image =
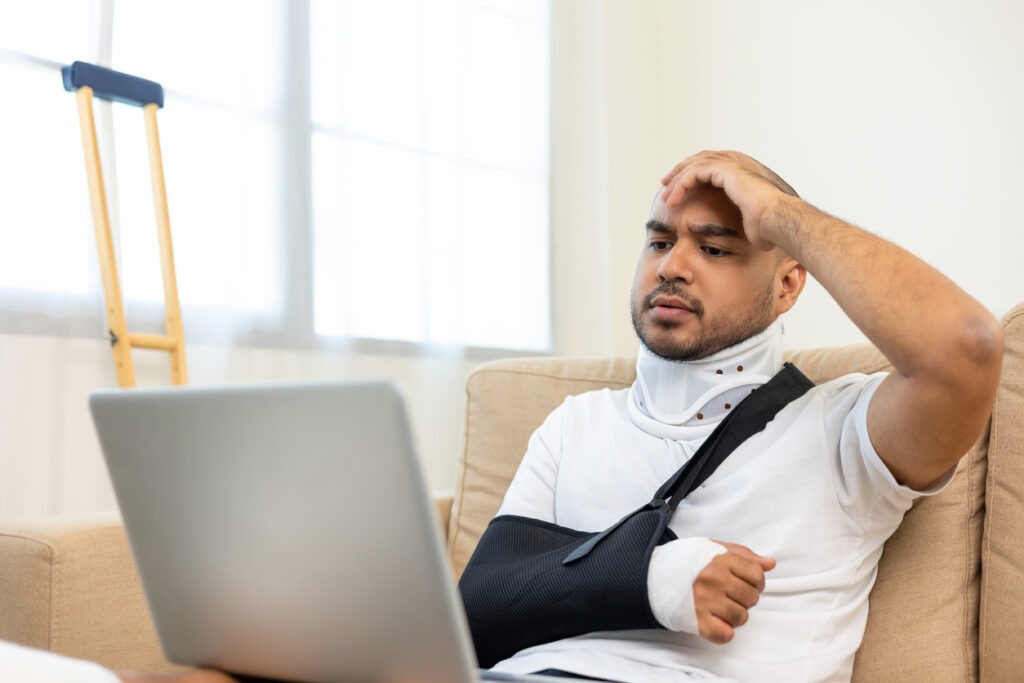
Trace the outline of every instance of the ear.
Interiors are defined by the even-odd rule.
[[[775,273],[775,315],[780,315],[790,310],[796,302],[804,288],[806,281],[806,270],[799,262],[789,257],[781,259]]]

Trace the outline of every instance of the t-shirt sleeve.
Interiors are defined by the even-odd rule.
[[[838,467],[837,490],[842,506],[854,521],[863,528],[871,527],[881,520],[891,520],[893,512],[904,513],[917,497],[939,493],[952,479],[955,468],[928,490],[921,491],[899,484],[872,444],[867,425],[868,408],[875,393],[887,374],[877,373],[845,388],[841,393],[854,392],[852,408],[845,417],[841,430]]]
[[[555,523],[555,493],[562,443],[562,428],[564,415],[571,397],[550,414],[529,440],[526,452],[505,496],[497,515],[515,515],[528,517],[551,523]]]
[[[112,672],[94,663],[55,654],[47,651],[29,648],[0,640],[0,681],[8,681],[22,683],[120,683],[120,679]]]

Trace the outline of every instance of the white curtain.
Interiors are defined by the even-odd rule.
[[[133,0],[14,0],[0,5],[0,150],[0,476],[0,515],[112,507],[112,501],[84,403],[89,390],[114,384],[74,97],[61,89],[59,67],[76,60],[90,61],[162,83],[167,101],[159,120],[191,383],[382,375],[394,377],[409,395],[430,482],[443,486],[451,481],[465,373],[481,358],[552,349],[548,240],[548,3],[492,0],[183,0],[165,4]],[[162,293],[141,110],[97,100],[95,108],[129,327],[134,332],[161,331]],[[168,382],[164,354],[134,353],[140,385]]]
[[[252,1],[150,3],[130,0],[50,1],[5,4],[11,15],[0,23],[0,63],[10,103],[3,115],[5,201],[0,239],[0,316],[23,331],[42,330],[8,312],[47,313],[59,325],[96,314],[97,289],[90,224],[73,97],[58,88],[58,65],[83,58],[163,84],[168,104],[159,116],[181,298],[187,313],[190,342],[238,340],[312,349],[329,338],[395,340],[417,343],[545,351],[551,348],[548,296],[548,13],[546,3],[451,0]],[[162,298],[141,112],[135,108],[98,102],[97,115],[125,298],[143,325],[159,324]]]

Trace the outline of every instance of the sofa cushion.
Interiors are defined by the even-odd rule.
[[[1024,649],[1019,646],[1021,631],[1021,606],[1024,602],[1024,534],[1021,529],[1024,518],[1024,397],[1024,304],[1019,304],[1004,317],[1005,353],[1001,381],[992,417],[988,451],[988,471],[985,526],[981,555],[982,568],[980,629],[979,640],[980,672],[982,681],[1000,681],[1019,680],[1024,672]]]
[[[38,519],[6,520],[0,525],[0,638],[30,646],[98,662],[108,667],[127,670],[160,671],[175,668],[166,661],[159,647],[121,521],[115,513],[52,516]]]
[[[957,477],[941,495],[919,501],[908,513],[902,526],[887,544],[872,597],[867,633],[855,666],[854,681],[976,681],[978,567],[985,460],[985,444],[980,444],[961,463]],[[464,443],[449,528],[449,552],[456,574],[460,575],[484,529],[500,505],[504,493],[522,457],[530,434],[566,396],[605,387],[624,388],[635,379],[635,359],[621,358],[591,360],[556,358],[495,361],[480,367],[469,379]],[[851,372],[869,373],[890,368],[884,357],[870,345],[851,346],[791,352],[786,356],[817,383]]]

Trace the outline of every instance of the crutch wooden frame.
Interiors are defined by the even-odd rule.
[[[136,383],[131,348],[155,349],[169,352],[171,377],[173,384],[186,384],[187,380],[184,334],[177,287],[167,199],[157,121],[157,110],[163,106],[163,90],[160,84],[92,64],[77,61],[62,68],[64,88],[76,95],[93,220],[106,306],[106,313],[118,382],[121,387],[134,387]],[[131,333],[127,328],[108,209],[93,110],[93,97],[143,108],[163,283],[166,334]]]

